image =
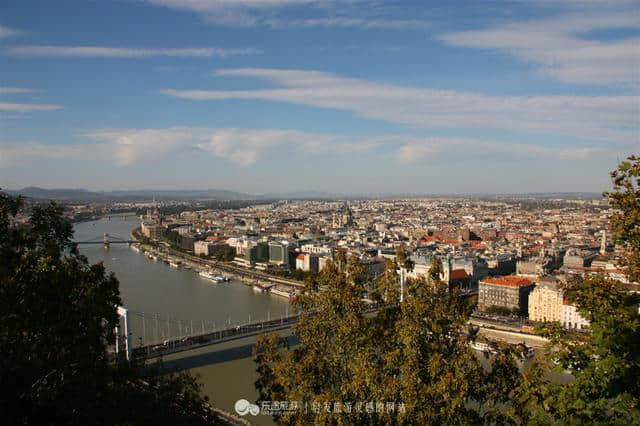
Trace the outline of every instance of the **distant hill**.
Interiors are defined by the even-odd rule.
[[[19,195],[40,200],[54,200],[68,202],[112,201],[147,201],[155,198],[159,200],[227,200],[304,199],[321,199],[325,200],[348,199],[385,199],[418,198],[459,198],[493,200],[501,200],[536,199],[540,200],[557,199],[571,199],[594,200],[602,199],[602,194],[598,192],[574,192],[493,194],[489,193],[452,194],[384,193],[352,194],[339,194],[313,190],[273,193],[256,195],[217,189],[195,190],[127,190],[105,191],[89,191],[85,189],[47,189],[36,187],[27,187],[19,190],[4,190],[10,195]]]
[[[343,195],[330,193],[321,191],[308,190],[306,191],[283,192],[279,193],[268,193],[263,195],[262,197],[272,199],[333,199],[346,197]]]
[[[263,197],[231,191],[214,189],[202,190],[164,190],[156,191],[148,190],[102,191],[96,192],[83,189],[47,189],[36,187],[28,187],[18,190],[6,190],[7,193],[13,195],[20,195],[31,198],[43,200],[71,201],[78,202],[107,200],[122,201],[135,201],[150,200],[155,196],[156,199],[189,200],[245,200],[260,199]]]

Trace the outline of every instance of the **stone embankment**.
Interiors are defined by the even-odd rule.
[[[130,231],[130,239],[138,241],[137,245],[145,251],[151,253],[164,259],[176,259],[181,261],[183,265],[196,270],[204,270],[209,272],[227,277],[231,280],[238,281],[251,286],[258,284],[264,287],[274,286],[275,285],[281,290],[280,294],[285,294],[288,292],[292,294],[304,288],[304,283],[267,274],[257,270],[233,266],[226,263],[205,259],[192,255],[167,247],[157,247],[141,242],[141,238],[139,232],[140,227]]]

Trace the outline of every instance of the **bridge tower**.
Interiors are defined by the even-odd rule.
[[[110,247],[109,236],[109,234],[105,232],[103,235],[104,248],[107,249]]]
[[[131,336],[130,326],[129,321],[128,310],[118,305],[117,310],[118,316],[123,318],[124,332],[124,339],[126,358],[128,361],[131,360],[132,353]],[[119,323],[116,326],[115,332],[116,338],[116,355],[120,352],[119,342],[120,338],[120,328]]]

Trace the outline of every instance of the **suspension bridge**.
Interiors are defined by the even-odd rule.
[[[203,320],[199,321],[170,318],[156,313],[144,313],[118,307],[118,313],[120,320],[114,331],[116,338],[114,353],[115,357],[123,357],[128,360],[137,359],[151,359],[167,355],[222,343],[229,341],[290,328],[299,321],[299,314],[285,315],[275,318],[269,316],[265,319],[251,321],[250,316],[248,321],[243,323],[233,323],[229,320],[223,324]],[[132,322],[137,322],[137,328],[134,333]]]
[[[130,245],[136,242],[135,240],[126,239],[115,235],[110,235],[109,233],[105,233],[101,236],[99,236],[89,240],[83,241],[77,241],[76,244],[80,245],[103,244],[105,248],[109,248],[111,244],[128,244]]]

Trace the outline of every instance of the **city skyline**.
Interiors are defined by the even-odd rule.
[[[348,0],[209,0],[108,1],[104,3],[73,1],[54,6],[45,2],[6,2],[0,21],[0,182],[2,187],[16,189],[28,186],[98,190],[213,188],[256,194],[315,190],[334,193],[467,193],[598,192],[609,188],[608,170],[639,147],[640,10],[633,2],[539,2],[533,5],[517,1],[485,2],[455,2],[446,8],[435,3],[407,2],[402,7],[392,2]]]

